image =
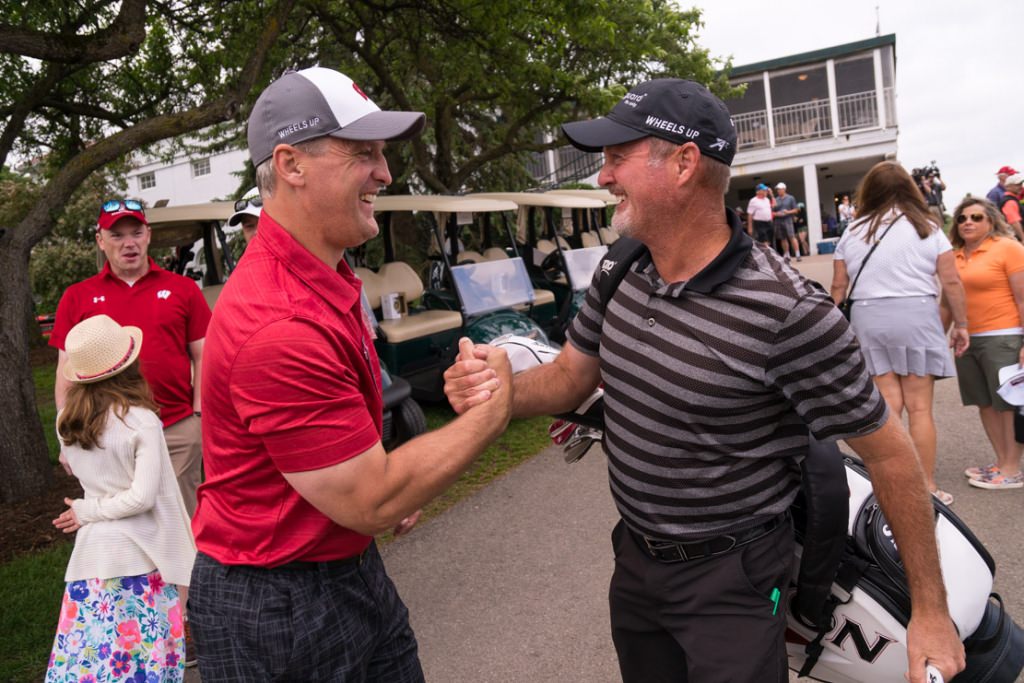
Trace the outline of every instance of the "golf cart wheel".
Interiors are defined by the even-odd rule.
[[[394,411],[394,439],[397,446],[425,432],[426,428],[426,418],[419,404],[414,399],[410,398],[403,401]]]

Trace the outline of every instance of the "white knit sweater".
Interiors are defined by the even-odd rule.
[[[69,465],[83,487],[85,498],[74,500],[72,506],[82,527],[77,531],[74,548],[65,576],[66,581],[146,574],[157,568],[166,583],[188,586],[196,551],[189,520],[169,457],[160,419],[153,411],[132,406],[122,420],[111,410],[98,446],[91,450],[65,445],[63,449]]]

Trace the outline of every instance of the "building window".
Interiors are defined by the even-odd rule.
[[[196,160],[191,162],[192,173],[193,177],[197,177],[209,175],[211,173],[209,157],[204,159]]]
[[[139,186],[140,190],[145,190],[150,189],[156,186],[155,172],[151,172],[140,174],[138,177]]]

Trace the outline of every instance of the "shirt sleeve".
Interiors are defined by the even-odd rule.
[[[87,498],[74,501],[72,506],[80,522],[85,523],[114,520],[136,515],[151,509],[155,504],[160,485],[161,468],[161,458],[168,457],[161,423],[154,414],[151,421],[139,425],[132,433],[132,443],[135,455],[135,463],[132,481],[129,488],[114,495],[101,498]]]
[[[54,324],[48,344],[60,350],[65,350],[65,342],[67,334],[77,322],[74,318],[77,307],[77,299],[74,286],[67,288],[61,297],[56,311]]]
[[[1006,200],[1005,198],[1002,207],[1002,211],[1008,222],[1013,223],[1017,223],[1021,222],[1020,203],[1015,199]]]
[[[950,241],[942,229],[934,231],[933,238],[937,245],[937,254],[940,255],[953,249]]]
[[[268,325],[247,341],[238,352],[229,377],[233,404],[241,420],[250,433],[261,439],[278,469],[284,472],[310,471],[334,465],[361,454],[375,445],[381,439],[362,392],[359,373],[371,372],[370,368],[359,368],[344,359],[364,359],[360,350],[340,348],[338,339],[316,322],[299,318],[289,318]]]
[[[567,340],[584,354],[591,356],[599,355],[601,328],[603,321],[603,311],[601,306],[598,285],[603,274],[602,268],[596,268],[591,283],[586,292],[582,307],[566,332]]]
[[[1006,242],[1006,247],[1004,251],[1004,268],[1007,275],[1011,275],[1020,272],[1024,269],[1024,246],[1011,237],[1006,237],[1002,239]]]
[[[186,334],[188,344],[205,338],[208,325],[212,316],[211,310],[200,288],[194,286],[190,286],[188,318]]]
[[[816,438],[832,440],[867,435],[884,425],[888,409],[869,374],[854,335],[844,317],[823,292],[815,290],[800,299],[779,331],[767,363],[766,380],[785,396]]]

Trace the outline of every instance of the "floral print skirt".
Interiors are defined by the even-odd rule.
[[[140,683],[181,682],[184,675],[184,640],[181,607],[176,586],[164,583],[158,571],[145,575],[68,582],[63,596],[58,625],[45,679],[49,683],[74,681],[80,683]]]

